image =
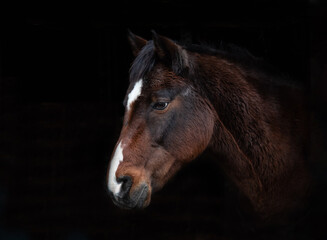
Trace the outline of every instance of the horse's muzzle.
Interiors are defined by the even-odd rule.
[[[116,180],[122,183],[121,190],[119,194],[117,195],[112,194],[114,193],[110,193],[110,195],[115,205],[125,209],[131,209],[144,208],[149,204],[145,204],[148,197],[149,191],[149,187],[146,183],[142,183],[137,186],[132,188],[133,183],[131,177],[127,176],[123,176]]]

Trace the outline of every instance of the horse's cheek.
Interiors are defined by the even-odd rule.
[[[198,119],[194,119],[186,131],[187,132],[187,136],[185,141],[187,146],[187,151],[189,154],[189,160],[192,160],[202,153],[208,146],[212,136],[213,132],[214,125],[214,121],[209,112],[208,113],[202,112],[196,115]]]

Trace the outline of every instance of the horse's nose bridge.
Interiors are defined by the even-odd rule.
[[[145,167],[148,156],[148,150],[146,144],[142,141],[142,137],[136,141],[133,139],[124,139],[124,149],[123,153],[124,157],[124,161],[121,162],[117,169],[116,173],[116,177],[118,178],[124,176],[128,176],[132,177],[133,181],[133,183],[137,183],[142,180],[143,181],[146,177],[146,171]]]
[[[120,138],[124,139],[124,140],[128,145],[128,141],[136,140],[140,137],[144,138],[147,132],[147,126],[145,117],[141,114],[125,113],[124,122],[120,135]],[[131,115],[131,116],[126,117],[126,114]],[[125,119],[128,118],[128,120]]]
[[[124,175],[128,175],[137,176],[139,172],[143,169],[145,164],[144,163],[146,160],[146,154],[145,156],[146,149],[144,149],[134,142],[129,140],[128,144],[125,145],[123,153],[124,157],[124,161],[121,162],[118,167],[116,172],[116,176],[119,177]]]
[[[111,159],[110,167],[108,173],[108,186],[110,191],[118,194],[122,186],[121,182],[117,181],[120,177],[129,176],[133,179],[133,184],[142,181],[146,180],[144,172],[145,163],[147,158],[148,147],[148,143],[149,137],[146,131],[146,127],[142,123],[142,121],[138,121],[123,127],[118,141]]]
[[[140,139],[142,140],[146,140],[146,133],[145,128],[143,124],[136,124],[133,126],[127,127],[126,130],[123,131],[122,134],[125,140],[127,145],[133,147],[137,145],[140,147],[141,147],[143,141],[140,141]]]
[[[140,166],[138,165],[144,166],[144,162],[147,158],[148,156],[149,149],[151,145],[147,134],[143,132],[133,132],[135,133],[123,136],[124,148],[124,165],[127,164],[125,165]]]

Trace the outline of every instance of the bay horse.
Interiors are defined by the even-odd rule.
[[[216,160],[227,176],[248,200],[254,213],[262,219],[269,219],[294,211],[302,206],[310,188],[310,176],[308,168],[307,147],[309,135],[306,95],[303,89],[288,81],[265,65],[262,60],[251,55],[248,51],[235,47],[222,49],[192,44],[186,46],[153,32],[152,40],[146,40],[130,32],[128,37],[135,58],[130,70],[130,82],[124,102],[125,110],[122,129],[108,168],[107,181],[109,192],[114,203],[124,209],[145,208],[150,204],[152,194],[162,188],[168,180],[172,178],[181,167],[195,159],[207,148],[216,156]]]

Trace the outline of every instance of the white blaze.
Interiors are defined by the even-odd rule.
[[[128,97],[127,106],[127,111],[129,111],[132,103],[140,96],[142,88],[143,82],[143,81],[141,78],[139,81],[135,83],[133,90],[129,93]]]
[[[118,183],[116,177],[116,172],[119,166],[119,165],[123,160],[123,152],[122,141],[120,141],[111,160],[109,173],[108,180],[108,185],[109,191],[111,191],[116,197],[119,193],[121,188],[122,183]],[[140,96],[143,84],[143,80],[141,78],[140,80],[136,82],[134,86],[132,91],[130,92],[128,96],[127,107],[127,111],[129,111],[131,106],[136,99]]]
[[[116,172],[119,165],[123,160],[123,149],[121,145],[122,143],[121,140],[117,147],[114,155],[111,161],[109,173],[108,182],[108,187],[111,192],[115,195],[118,195],[120,191],[121,185],[121,183],[118,183],[116,177]]]

